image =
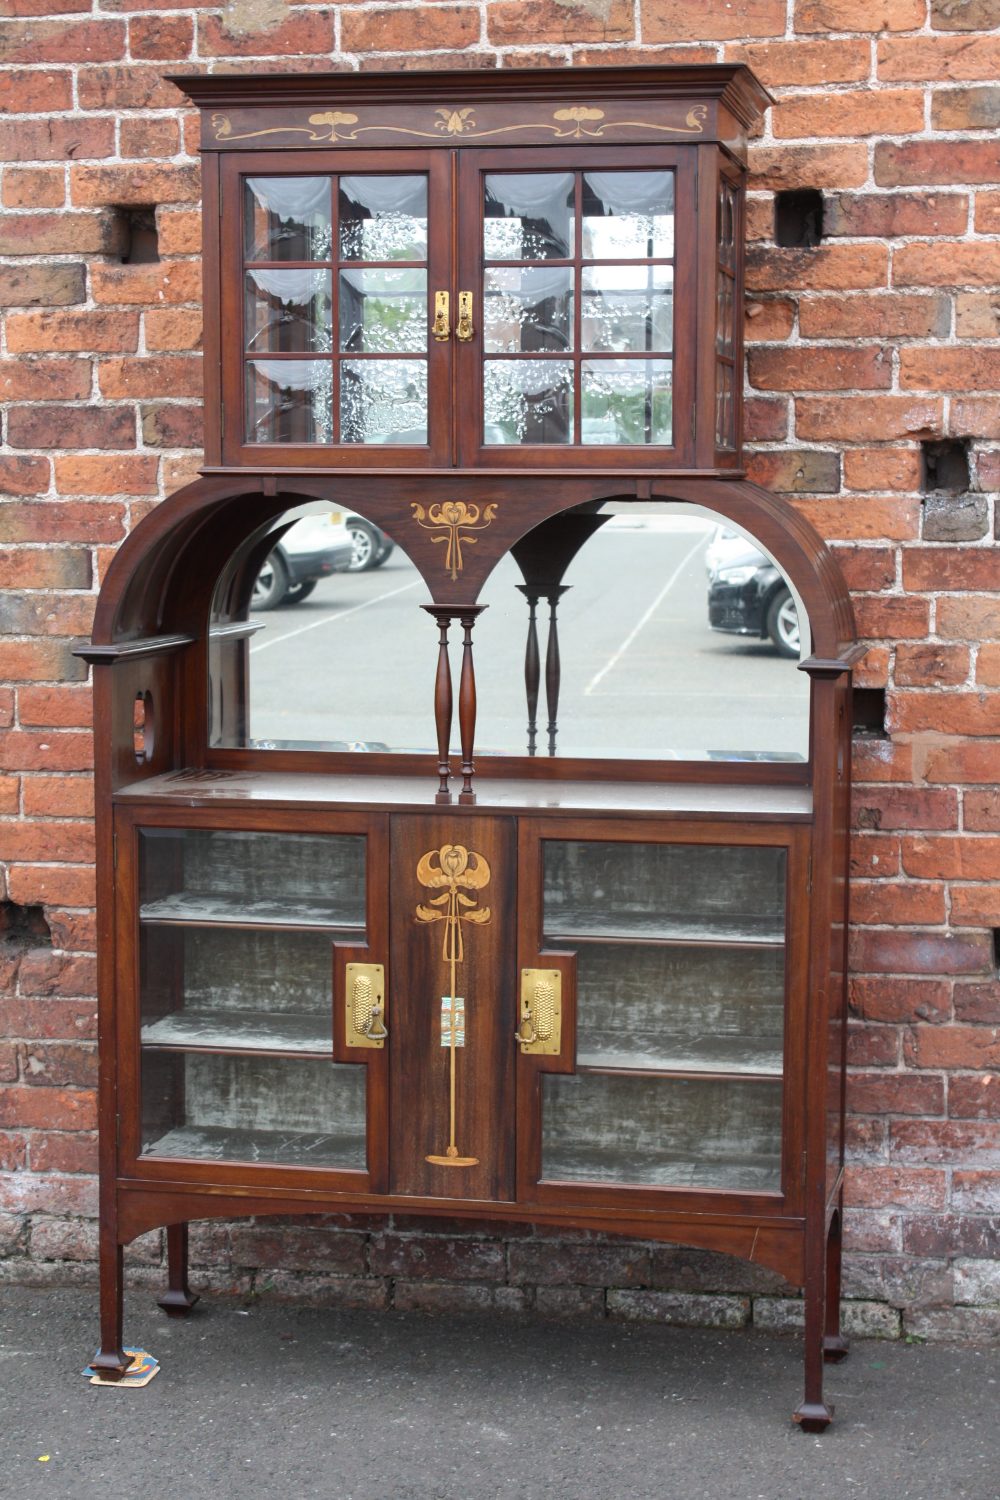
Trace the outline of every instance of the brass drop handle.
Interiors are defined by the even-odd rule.
[[[456,339],[464,342],[471,341],[474,335],[474,331],[472,319],[473,313],[473,294],[469,291],[460,291],[458,295],[459,301],[459,314],[456,329]]]
[[[521,973],[520,1008],[520,1020],[515,1038],[523,1052],[550,1055],[559,1054],[561,1047],[562,977],[559,970],[523,969]]]
[[[386,1009],[384,987],[384,967],[380,965],[348,963],[346,977],[346,1022],[347,1042],[349,1046],[381,1048],[389,1035],[384,1023]]]
[[[531,1004],[527,998],[523,998],[521,1002],[521,1018],[519,1026],[515,1033],[516,1040],[523,1046],[530,1045],[537,1040],[537,1033],[532,1018]]]
[[[439,341],[446,341],[450,336],[450,300],[448,291],[437,291],[435,295],[435,313],[432,328],[432,336]]]

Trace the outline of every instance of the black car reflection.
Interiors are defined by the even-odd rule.
[[[709,568],[708,612],[710,628],[770,641],[781,656],[798,659],[800,653],[800,631],[795,601],[780,571],[769,558],[742,536],[720,528],[710,544],[705,557]]]

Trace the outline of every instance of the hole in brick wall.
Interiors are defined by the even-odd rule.
[[[1000,929],[993,930],[994,967],[1000,974]]]
[[[152,760],[154,744],[153,700],[151,693],[139,691],[136,696],[133,706],[133,748],[136,761],[140,766]]]
[[[141,264],[159,262],[158,234],[154,206],[122,206],[116,209],[119,220],[119,241],[121,248],[121,259],[123,264]]]
[[[884,688],[855,688],[853,694],[853,732],[856,737],[877,738],[886,738],[885,720],[886,714],[886,696]]]
[[[922,489],[924,493],[960,493],[967,490],[970,482],[969,439],[948,440],[926,440],[921,443],[922,461]]]
[[[819,244],[823,235],[823,197],[821,191],[814,189],[780,190],[775,197],[775,211],[774,236],[776,245],[783,247],[812,247]]]
[[[9,900],[0,902],[0,942],[6,946],[21,948],[52,946],[51,930],[41,905],[25,906]]]

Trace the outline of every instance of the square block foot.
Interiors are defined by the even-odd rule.
[[[793,1420],[798,1423],[802,1430],[809,1433],[822,1433],[830,1424],[834,1415],[834,1406],[823,1403],[811,1403],[803,1402],[793,1414]]]
[[[167,1290],[158,1300],[158,1306],[164,1310],[170,1317],[183,1317],[188,1315],[199,1299],[198,1295],[183,1291],[175,1290]]]

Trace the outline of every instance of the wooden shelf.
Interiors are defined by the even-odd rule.
[[[251,1011],[214,1012],[178,1010],[142,1026],[141,1041],[144,1047],[164,1051],[209,1051],[282,1053],[326,1057],[332,1057],[332,1013],[315,1014]]]

